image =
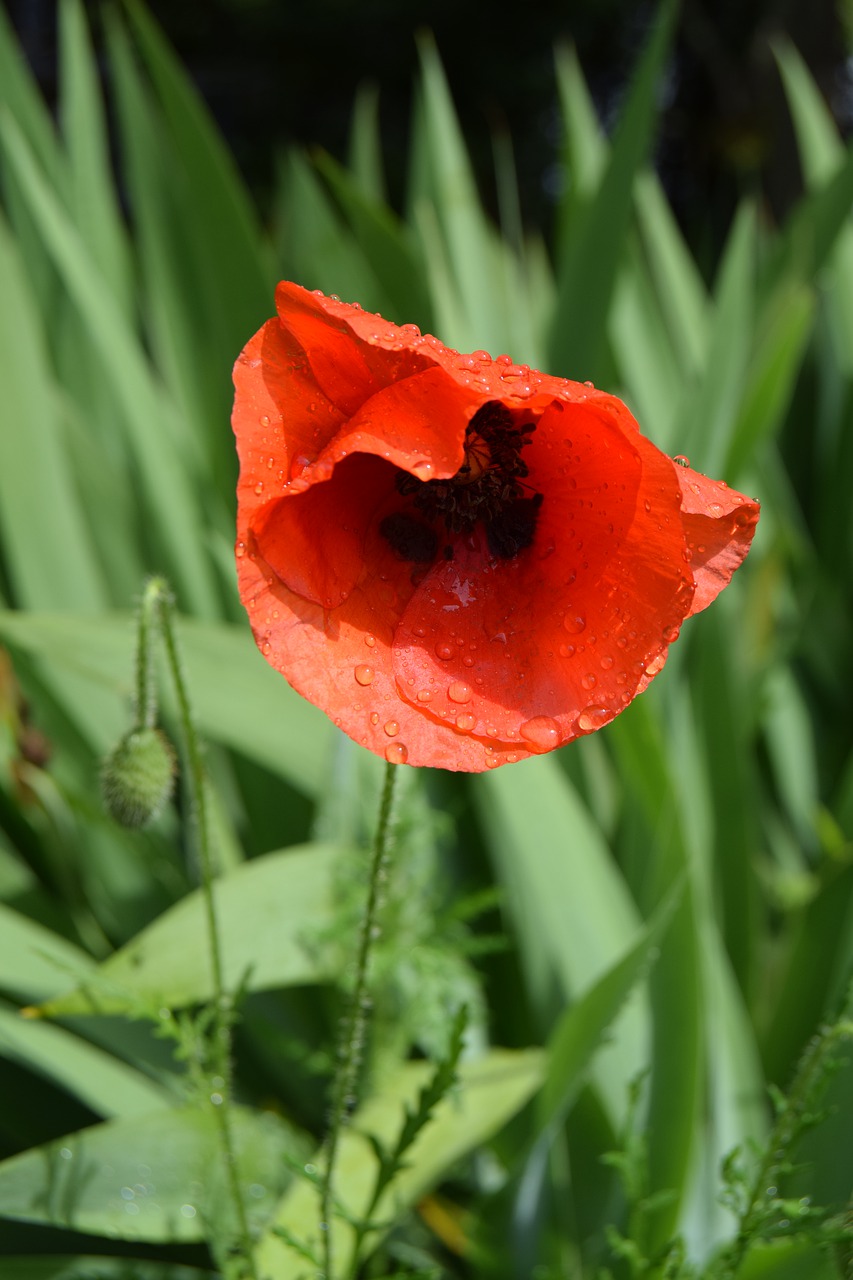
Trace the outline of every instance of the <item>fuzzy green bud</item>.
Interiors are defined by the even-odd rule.
[[[167,738],[159,729],[141,728],[130,732],[123,738],[103,764],[101,775],[102,794],[106,808],[112,817],[124,826],[134,828],[146,825],[154,819],[171,796],[176,768],[175,753]]]

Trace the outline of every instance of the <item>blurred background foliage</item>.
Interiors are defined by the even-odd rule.
[[[588,6],[569,18],[551,5],[508,23],[463,6],[435,7],[415,46],[412,14],[375,5],[308,8],[257,3],[159,8],[231,140],[232,154],[187,73],[139,0],[113,6],[61,0],[53,48],[52,6],[12,6],[20,37],[0,14],[0,1036],[0,1247],[4,1280],[235,1275],[203,1061],[210,983],[185,792],[148,832],[120,832],[99,807],[98,762],[129,725],[134,603],[147,573],[164,572],[177,594],[186,667],[210,777],[228,983],[244,987],[236,1046],[237,1144],[263,1272],[278,1280],[312,1268],[285,1240],[316,1237],[304,1167],[322,1132],[331,1050],[347,973],[382,766],[340,736],[257,655],[235,593],[232,559],[235,462],[229,427],[230,365],[271,309],[275,280],[285,276],[428,329],[463,351],[483,347],[623,394],[654,443],[762,499],[762,521],[750,560],[711,612],[688,625],[661,678],[611,726],[557,754],[477,778],[407,774],[380,955],[363,1126],[390,1141],[432,1058],[445,1056],[455,1008],[470,1010],[460,1076],[394,1181],[370,1275],[847,1277],[852,1259],[844,1225],[853,1183],[853,1073],[835,1050],[850,1022],[833,1023],[853,962],[853,447],[853,155],[842,139],[851,103],[843,11],[781,8]],[[376,1153],[352,1135],[340,1197],[357,1214]],[[768,1087],[791,1091],[775,1121]]]

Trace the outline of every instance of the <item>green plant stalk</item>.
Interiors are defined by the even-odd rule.
[[[154,679],[154,645],[151,641],[151,627],[156,627],[161,608],[161,600],[164,592],[168,593],[168,588],[163,579],[155,577],[147,580],[139,608],[135,676],[134,729],[138,731],[153,728],[156,720],[156,703]]]
[[[381,890],[388,866],[390,820],[397,766],[387,763],[370,863],[367,900],[360,927],[356,965],[355,983],[339,1046],[332,1098],[320,1203],[324,1280],[333,1280],[333,1256],[332,1223],[335,1166],[339,1142],[349,1112],[353,1104],[366,1030],[369,968],[373,947],[378,935],[377,917],[381,899]],[[354,1255],[352,1266],[358,1261]]]
[[[206,782],[199,741],[194,724],[180,658],[172,613],[175,602],[164,579],[155,578],[149,582],[145,597],[154,596],[159,607],[159,616],[168,662],[176,693],[180,721],[186,752],[192,807],[195,823],[212,970],[214,997],[212,1076],[213,1089],[211,1099],[221,1141],[229,1190],[236,1214],[240,1243],[253,1280],[259,1280],[245,1202],[241,1189],[230,1111],[232,1087],[231,1036],[233,1001],[225,986],[222,957],[213,886],[214,872],[207,815]]]

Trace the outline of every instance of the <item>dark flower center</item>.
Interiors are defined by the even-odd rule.
[[[470,533],[479,521],[484,525],[490,552],[500,558],[511,559],[533,542],[542,497],[523,483],[529,471],[520,454],[535,429],[535,422],[516,423],[508,409],[497,400],[484,404],[474,415],[466,428],[464,463],[451,479],[423,481],[402,470],[396,476],[396,487],[401,496],[410,498],[417,514],[400,512],[383,518],[379,531],[403,559],[423,563],[433,559],[439,543],[433,526],[440,523],[451,534]]]

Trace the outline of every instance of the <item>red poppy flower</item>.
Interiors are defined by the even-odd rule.
[[[749,551],[759,504],[671,460],[644,438],[623,402],[592,387],[538,373],[503,356],[461,355],[411,325],[400,327],[337,300],[282,282],[277,291],[277,314],[249,342],[236,364],[233,423],[240,457],[237,550],[240,592],[261,651],[300,693],[320,707],[351,737],[389,760],[474,772],[549,750],[609,723],[659,672],[684,619],[711,603]]]

